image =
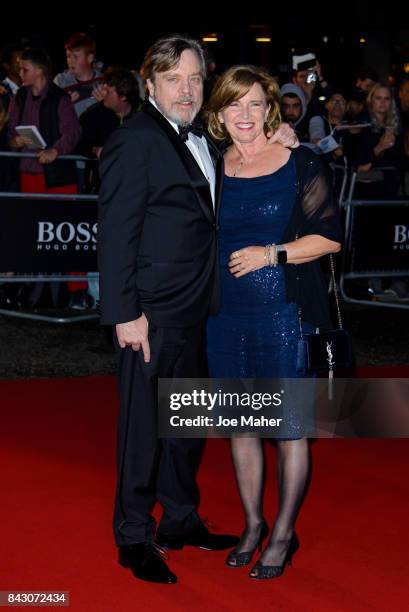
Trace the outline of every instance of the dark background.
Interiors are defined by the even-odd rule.
[[[403,3],[391,2],[378,3],[358,2],[293,2],[286,4],[264,3],[249,9],[249,2],[206,2],[186,4],[172,3],[173,11],[158,3],[100,4],[61,3],[52,7],[40,5],[29,13],[25,7],[19,15],[16,9],[11,9],[7,23],[1,34],[1,45],[22,38],[34,44],[46,47],[53,58],[55,73],[65,68],[64,41],[72,34],[81,31],[87,32],[97,41],[97,58],[109,65],[124,65],[129,68],[139,68],[145,51],[160,36],[175,32],[188,34],[200,39],[206,34],[217,33],[219,42],[207,44],[216,60],[218,72],[235,63],[252,63],[285,70],[292,50],[314,49],[323,66],[325,76],[339,88],[346,90],[350,87],[359,68],[368,65],[379,70],[383,79],[389,74],[399,76],[404,63],[409,61],[409,12]],[[264,35],[273,38],[270,44],[257,43],[255,37]]]

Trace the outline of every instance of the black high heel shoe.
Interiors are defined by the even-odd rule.
[[[259,539],[255,548],[249,551],[236,552],[236,548],[228,554],[227,558],[225,563],[230,567],[241,567],[245,566],[249,564],[257,548],[260,553],[262,548],[262,544],[264,540],[267,536],[269,531],[269,528],[265,520],[263,518]]]
[[[292,566],[292,557],[296,553],[300,546],[299,541],[296,533],[293,533],[284,559],[282,564],[277,566],[264,566],[259,559],[249,574],[250,578],[259,579],[267,579],[280,577],[283,573],[286,565]],[[253,574],[254,570],[258,573]]]

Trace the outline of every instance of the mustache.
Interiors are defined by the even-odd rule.
[[[179,98],[177,101],[177,103],[195,103],[195,99],[189,96],[184,96],[186,97]]]

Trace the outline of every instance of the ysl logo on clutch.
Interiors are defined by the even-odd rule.
[[[329,377],[328,384],[328,398],[329,400],[333,400],[333,378],[334,374],[333,367],[335,363],[333,359],[332,346],[332,342],[326,342],[327,360],[329,366],[328,379]]]
[[[332,370],[335,363],[333,359],[332,346],[332,342],[327,342],[326,345],[327,356],[327,360],[329,367],[330,370]]]

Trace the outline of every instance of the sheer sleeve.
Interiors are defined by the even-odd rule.
[[[315,163],[311,163],[310,168],[310,172],[302,193],[301,205],[304,216],[304,226],[302,231],[302,235],[318,234],[330,240],[338,242],[342,242],[342,233],[339,218],[339,213],[338,206],[334,199],[331,172],[318,158]]]
[[[333,197],[333,190],[331,172],[318,156],[305,147],[301,146],[293,152],[296,163],[297,180],[297,194],[293,214],[285,233],[285,241],[289,242],[306,235],[317,234],[336,242],[342,242],[342,233],[339,219],[338,206]],[[284,271],[286,282],[287,302],[296,302],[301,309],[302,320],[307,321],[317,327],[325,329],[330,329],[332,325],[328,300],[328,289],[322,273],[320,259],[315,260],[296,265],[289,264],[284,266]]]

